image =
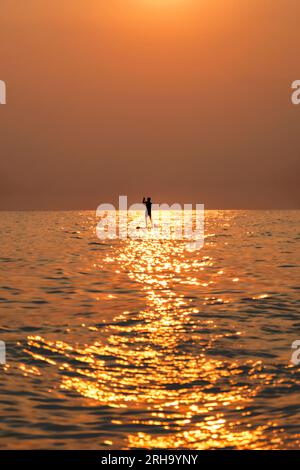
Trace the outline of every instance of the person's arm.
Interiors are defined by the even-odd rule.
[[[143,199],[143,204],[147,203],[146,202],[145,196]]]

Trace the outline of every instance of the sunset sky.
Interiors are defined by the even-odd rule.
[[[155,202],[202,202],[209,208],[300,208],[299,172],[300,168],[300,107],[292,106],[290,98],[292,81],[300,78],[300,63],[298,49],[300,42],[300,0],[1,0],[0,23],[0,79],[7,83],[7,105],[0,107],[0,209],[94,209],[103,202],[115,202],[120,194],[127,194],[132,202],[138,201],[144,196],[152,196]]]

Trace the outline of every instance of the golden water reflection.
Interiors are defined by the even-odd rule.
[[[206,353],[220,337],[215,324],[210,318],[194,321],[192,316],[198,313],[191,299],[181,291],[182,284],[191,285],[209,285],[210,280],[203,276],[203,283],[199,274],[213,264],[213,259],[187,255],[181,242],[152,240],[125,241],[111,262],[116,262],[120,271],[125,272],[144,294],[146,307],[138,312],[129,308],[105,327],[105,339],[80,347],[60,341],[50,341],[38,336],[29,336],[27,354],[57,367],[61,375],[60,389],[75,392],[104,406],[119,409],[119,418],[112,421],[116,428],[127,429],[127,436],[122,443],[123,448],[187,448],[202,449],[231,447],[240,449],[266,447],[264,436],[266,426],[256,426],[247,421],[247,408],[262,386],[270,377],[262,373],[261,363],[249,360],[242,363],[214,358]],[[274,435],[273,441],[268,440],[268,447],[278,447],[281,438]],[[228,299],[207,297],[202,303],[230,301]],[[120,444],[112,439],[111,446]],[[223,271],[219,270],[218,275],[222,275]],[[241,333],[235,330],[237,336]]]

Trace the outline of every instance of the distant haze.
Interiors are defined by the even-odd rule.
[[[7,104],[0,107],[0,208],[4,210],[19,209],[94,209],[102,202],[116,202],[119,194],[127,194],[131,202],[140,201],[143,196],[151,196],[155,202],[200,202],[211,208],[300,208],[299,172],[300,168],[300,107],[291,105],[291,83],[300,77],[300,64],[297,47],[300,42],[300,0],[167,0],[1,0],[0,25],[0,79],[7,83]]]

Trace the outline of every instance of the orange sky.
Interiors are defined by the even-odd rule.
[[[132,202],[150,194],[156,202],[201,202],[212,208],[300,208],[299,176],[300,126],[300,109],[290,104],[290,86],[293,80],[300,79],[300,64],[297,52],[300,36],[300,4],[297,0],[92,0],[1,0],[0,33],[0,79],[7,82],[7,106],[0,106],[0,209],[35,209],[96,208],[101,202],[114,202],[120,194],[128,194]]]

